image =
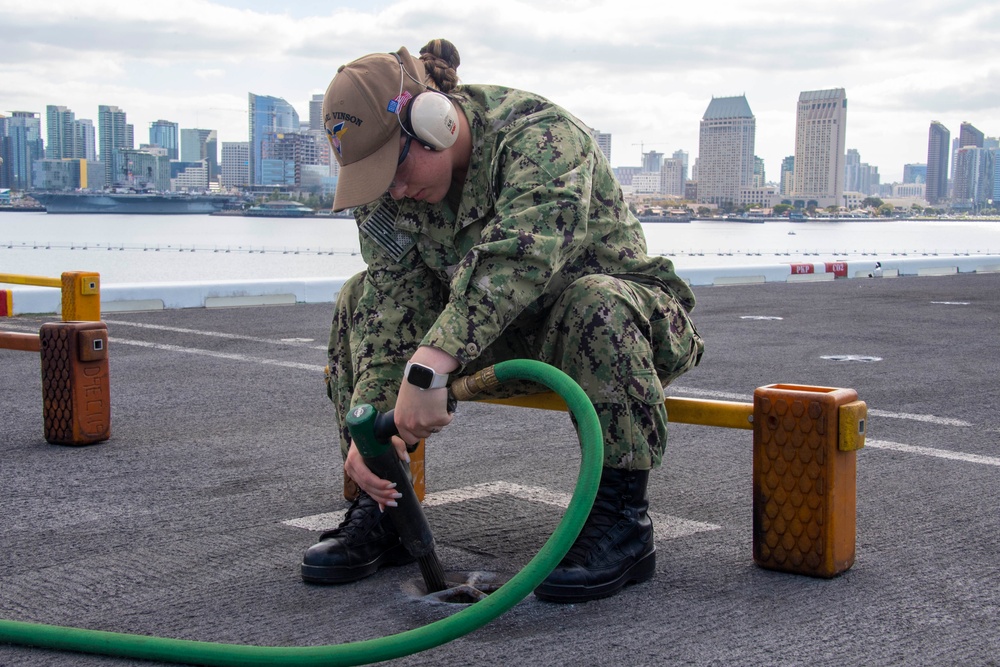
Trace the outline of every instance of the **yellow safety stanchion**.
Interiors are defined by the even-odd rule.
[[[62,295],[62,320],[67,321],[100,321],[100,278],[98,273],[77,271],[75,272],[64,272],[61,279]]]
[[[100,321],[100,273],[92,272],[74,271],[63,273],[60,278],[55,278],[25,275],[0,273],[0,283],[61,288],[61,313],[63,321]],[[0,315],[13,316],[13,306],[11,294],[7,291],[0,291],[0,297],[5,301],[0,306]]]

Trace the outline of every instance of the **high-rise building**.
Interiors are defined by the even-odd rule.
[[[684,160],[674,157],[663,160],[660,169],[660,181],[659,192],[665,195],[681,197],[684,197],[685,169]]]
[[[976,128],[968,122],[964,122],[960,124],[959,143],[958,148],[972,147],[983,148],[985,135],[984,133]]]
[[[959,149],[957,154],[955,172],[953,177],[954,183],[953,205],[965,208],[978,208],[984,206],[993,198],[994,170],[994,150],[972,146],[967,146]]]
[[[79,119],[74,121],[74,133],[76,146],[82,151],[77,157],[84,159],[90,162],[97,162],[96,137],[95,128],[92,119]]]
[[[903,171],[903,184],[915,184],[920,183],[925,184],[927,179],[927,165],[919,163],[913,163],[909,164],[905,164]]]
[[[241,188],[249,184],[249,142],[223,142],[221,152],[221,185],[226,188]]]
[[[593,135],[599,148],[608,160],[610,163],[611,157],[612,135],[609,133],[602,133],[596,130],[593,130]]]
[[[948,199],[948,170],[950,159],[950,132],[944,125],[937,121],[933,121],[930,125],[929,129],[925,196],[929,204],[936,205]]]
[[[844,189],[847,101],[845,88],[801,92],[798,100],[796,123],[795,166],[793,193],[795,197],[815,201],[820,206],[838,205],[842,203]]]
[[[179,150],[180,146],[179,139],[179,124],[177,123],[161,119],[149,124],[149,144],[161,147],[167,150],[167,155],[170,160],[179,160],[180,156]]]
[[[219,172],[217,131],[204,129],[180,129],[180,160],[184,162],[198,162],[204,160],[208,169],[209,181],[214,183],[218,178]]]
[[[683,181],[689,180],[688,179],[689,155],[687,151],[681,150],[679,149],[672,154],[672,158],[675,159],[681,160],[682,164],[682,177]]]
[[[754,188],[764,188],[766,185],[766,179],[765,164],[763,159],[757,156],[754,156],[754,165],[753,178],[751,186]]]
[[[660,170],[664,154],[654,151],[650,151],[642,154],[642,171],[653,173],[658,173]]]
[[[786,156],[781,163],[781,169],[779,190],[779,194],[786,197],[791,195],[794,182],[794,156]]]
[[[311,99],[309,105],[309,130],[318,131],[325,133],[325,128],[322,115],[322,106],[324,95],[320,94],[314,94]]]
[[[32,188],[32,162],[44,158],[44,142],[41,136],[41,121],[38,112],[13,111],[10,117],[0,119],[0,181],[0,188],[7,188],[17,191],[26,191]]]
[[[861,192],[860,179],[860,172],[861,158],[858,150],[853,148],[846,151],[845,160],[845,179],[844,186],[845,192]]]
[[[50,159],[59,159],[79,157],[75,143],[76,137],[74,130],[75,113],[64,106],[46,105],[46,134],[47,142],[45,148],[45,158]]]
[[[134,146],[133,126],[127,123],[126,113],[116,106],[104,105],[99,105],[98,114],[98,120],[100,159],[105,168],[105,182],[110,185],[127,181],[126,174],[118,174],[114,173],[115,154],[117,150],[122,149],[132,150]]]
[[[741,188],[750,187],[753,182],[756,121],[745,96],[712,98],[700,123],[698,166],[698,201],[723,206],[738,204]]]
[[[299,132],[299,116],[292,105],[280,98],[249,93],[249,103],[250,185],[284,185],[294,180],[294,165],[279,164],[281,160],[270,155],[281,134]]]

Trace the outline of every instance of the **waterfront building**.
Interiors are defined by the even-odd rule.
[[[223,142],[221,152],[221,185],[225,188],[241,188],[249,184],[249,142]]]
[[[50,159],[49,158],[36,160],[32,164],[32,189],[38,191],[70,191],[87,187],[87,161],[82,159],[72,159],[66,158]]]
[[[683,160],[676,157],[663,160],[659,173],[660,177],[659,192],[666,195],[684,198],[684,189],[686,168]]]
[[[172,161],[170,163],[170,190],[184,192],[203,192],[209,189],[209,171],[206,159],[194,162]]]
[[[906,182],[902,183],[893,183],[891,186],[891,197],[897,199],[926,199],[926,184],[921,182]]]
[[[994,181],[994,161],[995,155],[993,150],[972,146],[967,146],[959,149],[956,159],[956,164],[954,176],[954,192],[952,206],[970,209],[977,209],[985,206],[993,199]]]
[[[32,186],[32,162],[44,158],[44,141],[41,135],[41,121],[38,112],[13,111],[9,117],[0,117],[0,181],[0,188],[8,188],[16,192],[29,190]]]
[[[769,186],[764,185],[745,188],[741,188],[738,202],[740,206],[747,207],[754,207],[766,209],[772,208],[776,203],[780,203],[780,195],[777,188],[773,185]]]
[[[927,164],[914,163],[912,164],[905,164],[903,171],[903,183],[907,184],[926,183],[927,177]]]
[[[925,196],[928,203],[932,205],[936,205],[948,200],[948,179],[950,132],[943,124],[937,121],[932,121],[929,128]]]
[[[179,124],[177,123],[161,119],[149,124],[149,143],[155,146],[159,146],[167,150],[167,154],[170,160],[180,160],[180,155]]]
[[[632,192],[636,194],[660,194],[660,173],[643,170],[638,173],[633,175],[631,182]]]
[[[46,105],[46,136],[45,159],[57,159],[80,157],[75,145],[76,137],[74,130],[75,115],[73,111],[64,106]]]
[[[283,133],[265,145],[265,156],[262,162],[266,171],[268,183],[274,185],[303,186],[303,167],[308,166],[323,167],[323,176],[329,176],[329,145],[324,133],[314,132]],[[312,170],[318,173],[321,170]]]
[[[98,112],[98,121],[100,156],[100,160],[105,166],[105,181],[109,184],[117,184],[123,182],[126,176],[124,172],[116,172],[114,164],[117,151],[124,149],[130,151],[134,149],[134,129],[132,125],[127,123],[127,113],[116,106],[106,105],[99,105]]]
[[[757,156],[754,156],[754,166],[752,183],[752,187],[757,188],[763,188],[766,184],[766,173],[763,159]]]
[[[598,130],[591,129],[591,134],[597,144],[598,147],[610,163],[611,157],[612,135],[609,133],[603,133]]]
[[[672,159],[677,159],[682,161],[682,177],[685,182],[688,178],[689,156],[688,151],[678,150],[672,154]]]
[[[91,163],[96,163],[98,159],[96,147],[96,134],[94,125],[92,119],[78,119],[74,121],[74,127],[75,143],[82,151],[79,155],[75,156],[86,160]]]
[[[841,205],[844,191],[847,102],[844,88],[800,92],[797,106],[795,148],[795,164],[793,196],[807,205],[812,202],[821,207]]]
[[[299,117],[292,105],[280,98],[249,93],[249,179],[251,185],[286,185],[294,182],[294,164],[285,164],[278,158],[271,157],[272,150],[283,134],[290,133],[298,133],[300,128]]]
[[[645,172],[658,173],[660,170],[664,154],[654,151],[650,151],[642,154],[642,170]]]
[[[634,176],[642,171],[641,167],[633,166],[626,166],[622,167],[614,167],[613,172],[620,185],[625,186],[630,186]]]
[[[751,187],[753,181],[756,121],[745,96],[712,98],[700,123],[698,163],[698,202],[730,207],[739,202],[741,188]]]
[[[985,136],[984,133],[976,128],[971,124],[967,122],[963,122],[960,126],[959,141],[958,148],[972,147],[983,148]]]
[[[323,132],[325,135],[325,128],[322,113],[323,94],[314,94],[309,103],[309,130]]]
[[[785,197],[790,197],[792,193],[794,182],[794,156],[787,156],[782,160],[781,165],[779,188],[779,194]]]
[[[208,170],[208,178],[209,182],[217,181],[219,174],[217,130],[204,129],[181,129],[180,134],[180,160],[184,162],[197,162],[205,160]]]
[[[861,159],[859,151],[853,148],[846,151],[845,160],[845,178],[844,185],[845,191],[856,192],[861,192],[860,180],[860,175]]]

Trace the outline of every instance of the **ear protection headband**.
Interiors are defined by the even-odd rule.
[[[411,75],[405,68],[399,53],[394,53],[400,68],[400,96],[402,96],[406,76],[426,90],[418,95],[408,104],[397,107],[396,115],[403,132],[414,138],[426,147],[436,150],[443,150],[453,145],[457,138],[459,125],[456,110],[449,97],[442,92],[430,89]]]

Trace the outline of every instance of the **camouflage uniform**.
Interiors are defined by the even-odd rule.
[[[610,166],[585,126],[563,109],[534,94],[500,87],[462,86],[453,94],[471,125],[473,149],[464,189],[436,205],[404,199],[396,203],[388,196],[355,210],[367,271],[349,280],[339,295],[330,337],[331,396],[340,421],[352,405],[371,402],[379,411],[393,408],[404,365],[420,344],[434,346],[454,356],[462,366],[453,377],[511,358],[533,358],[559,367],[578,382],[594,404],[603,427],[607,467],[644,470],[660,465],[667,436],[663,385],[698,363],[704,346],[688,316],[695,298],[667,259],[647,257],[642,226],[628,210]],[[541,387],[505,387],[506,394],[539,391]],[[338,421],[344,454],[349,443],[342,422]]]

